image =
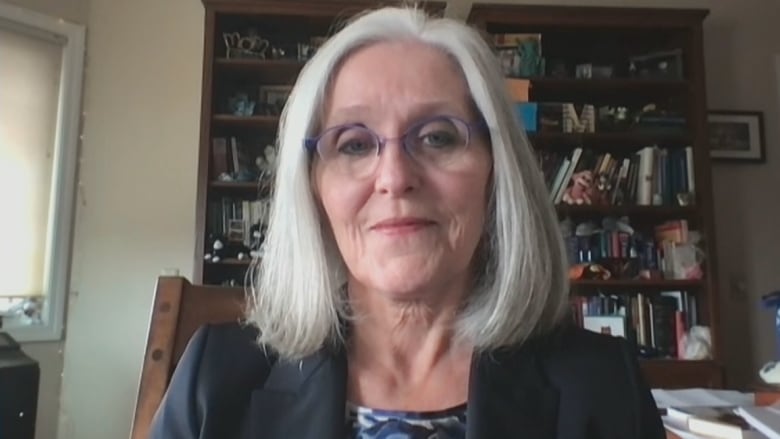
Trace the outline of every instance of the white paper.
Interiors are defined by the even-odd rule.
[[[680,437],[682,439],[707,439],[695,434],[688,431],[687,426],[684,421],[672,417],[666,416],[662,416],[662,420],[665,428],[669,431]]]
[[[726,406],[754,406],[754,394],[728,390],[696,388],[690,389],[669,390],[663,389],[652,389],[652,393],[658,408],[703,406],[719,407]]]
[[[770,407],[740,407],[736,409],[736,413],[748,422],[754,428],[770,439],[780,439],[780,410],[775,406]]]

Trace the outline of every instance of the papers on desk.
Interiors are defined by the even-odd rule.
[[[659,409],[665,409],[671,407],[715,407],[738,406],[754,406],[754,394],[728,390],[696,388],[686,389],[675,390],[653,389],[652,392],[653,396]]]
[[[780,407],[776,406],[762,407],[746,407],[737,407],[736,413],[748,422],[754,428],[770,439],[780,439]]]
[[[755,438],[780,439],[780,405],[765,407],[755,407],[753,394],[735,391],[697,388],[693,389],[671,390],[654,389],[652,392],[659,409],[666,409],[667,414],[662,417],[666,429],[683,439],[730,438]],[[742,428],[733,428],[734,420],[729,420],[719,427],[719,420],[713,416],[705,416],[708,410],[714,412],[728,411],[742,418],[738,421],[748,423]],[[707,431],[711,436],[704,436],[694,433],[693,430]],[[715,430],[700,429],[708,423]],[[703,413],[702,417],[696,414]]]

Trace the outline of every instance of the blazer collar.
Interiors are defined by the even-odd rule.
[[[331,352],[323,350],[298,362],[279,361],[272,368],[264,387],[252,392],[245,439],[282,439],[299,438],[346,439],[346,394],[347,374],[346,357],[343,352]]]
[[[558,392],[548,384],[537,357],[531,348],[525,347],[511,352],[485,353],[475,356],[472,366],[469,387],[469,395],[467,413],[467,439],[500,438],[521,437],[531,439],[547,439],[556,437],[556,427],[558,419]]]
[[[324,350],[297,362],[279,362],[274,365],[263,388],[252,393],[246,438],[288,439],[293,438],[343,439],[347,437],[346,414],[347,361],[344,350],[334,352]],[[472,362],[467,413],[467,439],[516,437],[520,432],[525,439],[554,439],[557,424],[558,392],[548,385],[534,350],[527,345],[514,351],[475,355]]]

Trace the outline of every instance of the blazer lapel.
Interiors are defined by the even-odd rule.
[[[246,439],[315,439],[343,439],[346,435],[346,376],[347,372],[346,357],[342,351],[334,353],[323,350],[298,362],[279,362],[274,365],[263,388],[252,392]]]
[[[520,351],[477,355],[472,365],[469,389],[469,396],[466,420],[467,424],[466,439],[502,438],[551,439],[556,438],[556,431],[558,404],[558,392],[547,384],[532,349],[524,347]]]

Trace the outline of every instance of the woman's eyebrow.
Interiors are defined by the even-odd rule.
[[[363,122],[370,123],[382,118],[385,114],[384,110],[375,106],[363,104],[355,104],[334,108],[330,113],[326,119],[325,127],[341,125],[347,123]],[[450,115],[465,118],[469,113],[465,107],[465,103],[452,99],[437,100],[425,101],[412,104],[410,109],[407,113],[405,122],[409,123],[424,117],[436,115]]]

